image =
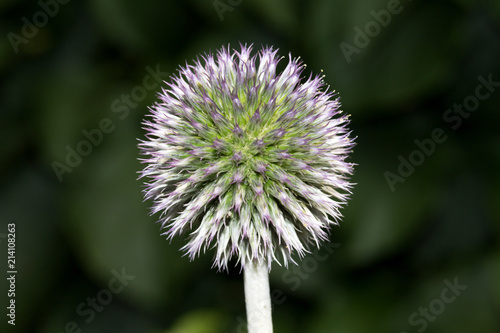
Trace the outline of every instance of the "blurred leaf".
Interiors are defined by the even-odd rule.
[[[15,328],[8,324],[4,313],[4,317],[0,324],[0,331],[5,332],[17,332],[29,330],[32,324],[44,307],[50,304],[51,291],[59,285],[58,277],[64,270],[68,255],[65,251],[64,242],[55,223],[59,218],[58,210],[59,206],[58,192],[51,182],[46,179],[40,171],[32,167],[25,167],[12,176],[7,183],[2,186],[2,191],[0,195],[0,235],[0,243],[3,274],[4,278],[0,279],[0,287],[4,292],[1,299],[3,304],[7,304],[7,292],[9,288],[6,278],[7,264],[7,224],[15,223],[15,270],[17,271],[15,285],[16,323]]]
[[[287,35],[291,37],[296,36],[298,33],[299,26],[297,26],[299,13],[296,1],[290,0],[276,0],[271,2],[264,0],[259,0],[255,1],[249,1],[248,5],[254,8],[258,12],[258,17],[264,20],[271,27],[280,32],[280,34]],[[257,44],[256,46],[261,46]]]
[[[145,49],[153,51],[164,51],[178,48],[179,44],[183,43],[185,38],[193,28],[193,22],[185,19],[188,14],[185,11],[186,7],[180,1],[145,1],[139,2],[132,0],[116,0],[104,1],[94,0],[90,2],[91,9],[99,23],[102,30],[109,38],[123,46],[136,52],[143,52]]]
[[[355,277],[340,289],[325,291],[322,295],[323,302],[317,313],[310,320],[309,332],[317,333],[341,332],[360,333],[373,331],[374,326],[380,332],[412,332],[419,330],[431,333],[450,331],[471,332],[477,331],[491,333],[497,332],[500,327],[495,319],[495,313],[491,305],[490,290],[492,279],[481,271],[482,262],[478,262],[464,269],[449,267],[438,272],[434,276],[423,271],[416,281],[416,285],[404,283],[399,275],[394,274],[389,275],[379,271],[369,275]],[[443,281],[448,280],[450,284],[455,284],[455,278],[457,284],[466,287],[448,304],[441,300],[443,290],[450,287]],[[444,305],[443,309],[440,313],[430,309],[441,309],[436,305],[440,302]],[[427,320],[422,311],[426,311],[432,320]],[[453,296],[450,292],[446,292],[447,297]],[[409,320],[413,315],[413,321]],[[469,306],[474,303],[474,307]]]
[[[431,93],[442,87],[450,81],[456,60],[453,56],[459,49],[458,39],[461,29],[460,15],[451,7],[440,4],[425,4],[411,3],[401,5],[401,13],[391,15],[390,20],[386,27],[381,26],[369,12],[386,10],[387,2],[374,3],[357,0],[364,5],[356,7],[353,1],[349,7],[345,2],[321,1],[311,8],[308,24],[312,38],[308,44],[320,65],[324,68],[327,82],[332,84],[333,89],[338,90],[342,97],[344,108],[365,113],[380,112],[398,112],[398,106]],[[367,47],[358,47],[359,53],[353,53],[346,58],[340,46],[343,42],[355,47],[356,27],[364,31],[369,23],[380,26],[380,32],[373,37],[367,36],[369,41]],[[335,15],[336,19],[325,19],[329,15]],[[324,16],[325,20],[317,19]]]
[[[387,318],[396,315],[391,310],[395,308],[390,302],[394,299],[395,287],[394,289],[395,276],[373,277],[363,276],[351,281],[352,286],[346,285],[341,286],[335,289],[324,290],[320,297],[322,301],[318,306],[317,311],[309,318],[308,332],[315,333],[347,332],[352,333],[363,333],[373,331],[374,326],[381,331],[387,331],[382,324]]]
[[[156,218],[148,218],[148,212],[145,204],[138,204],[143,200],[140,186],[141,182],[137,181],[137,172],[141,167],[137,161],[138,156],[137,139],[140,135],[136,124],[128,120],[123,122],[114,122],[115,130],[103,138],[103,142],[67,177],[71,187],[65,204],[68,210],[69,218],[64,225],[86,270],[101,281],[107,281],[111,270],[125,268],[128,273],[136,277],[124,293],[131,301],[146,307],[156,306],[169,300],[192,266],[187,259],[180,259],[181,255],[178,244],[169,244],[158,231],[159,227],[153,223]]]
[[[221,313],[209,310],[199,310],[187,314],[180,318],[176,322],[171,329],[164,331],[164,333],[218,333],[223,332],[228,322],[227,317]]]
[[[77,279],[65,285],[68,287],[60,286],[61,295],[53,295],[51,299],[51,303],[55,303],[44,314],[42,328],[36,332],[82,332],[103,333],[110,332],[133,333],[150,331],[154,326],[147,317],[140,313],[134,308],[127,306],[121,302],[115,293],[108,303],[101,303],[99,294],[101,290],[108,289],[107,283],[97,286],[90,285],[89,282],[82,279]]]
[[[70,145],[74,142],[78,142],[82,135],[82,131],[88,124],[92,124],[96,118],[95,112],[100,109],[95,107],[96,102],[99,98],[95,98],[98,87],[97,82],[101,80],[100,73],[84,68],[79,69],[73,68],[72,70],[62,73],[55,73],[51,79],[47,80],[41,94],[39,107],[42,112],[37,115],[39,122],[41,137],[43,141],[42,149],[44,149],[43,154],[55,160],[63,163],[67,153],[65,149],[66,145]],[[89,97],[94,95],[94,99]]]
[[[349,241],[342,250],[349,253],[351,264],[363,265],[389,255],[394,254],[416,237],[425,226],[423,222],[433,207],[433,203],[440,192],[438,181],[448,163],[441,163],[441,159],[447,154],[444,144],[436,145],[434,154],[426,157],[421,166],[413,166],[413,171],[409,174],[399,174],[399,168],[403,169],[399,156],[408,161],[410,153],[420,149],[414,144],[415,139],[423,140],[429,138],[434,127],[425,125],[412,130],[411,124],[401,124],[396,130],[390,121],[369,130],[357,131],[358,137],[352,160],[357,164],[353,180],[356,184],[354,188],[352,198],[346,207],[344,221],[341,225]],[[403,182],[398,180],[389,185],[387,172],[402,178]]]

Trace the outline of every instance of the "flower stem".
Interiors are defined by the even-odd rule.
[[[260,262],[254,261],[245,266],[244,271],[244,283],[246,307],[248,328],[248,333],[273,333],[272,320],[268,267],[266,261]]]

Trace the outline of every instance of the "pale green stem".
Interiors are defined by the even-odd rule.
[[[271,305],[269,281],[268,264],[264,261],[260,263],[254,261],[246,265],[244,271],[244,281],[245,297],[248,328],[248,333],[272,333],[273,331],[271,309]]]

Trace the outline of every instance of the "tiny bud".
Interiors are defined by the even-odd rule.
[[[250,119],[248,126],[249,131],[253,131],[257,129],[258,127],[262,122],[259,110],[260,109],[256,109],[256,110]]]
[[[285,150],[283,151],[278,152],[278,157],[281,159],[291,159],[291,155]]]
[[[229,151],[229,147],[227,143],[218,138],[214,139],[212,146],[213,147],[219,152],[227,153]]]
[[[232,183],[236,183],[239,184],[243,181],[244,177],[244,176],[243,172],[239,169],[237,169],[233,175],[231,184]]]
[[[285,134],[286,132],[283,128],[279,128],[270,131],[264,136],[264,140],[269,143],[274,143],[281,139]]]
[[[233,131],[232,131],[235,138],[242,138],[244,136],[244,132],[243,131],[239,126],[237,123],[234,127]]]
[[[253,189],[256,196],[260,196],[264,194],[264,190],[263,190],[262,186],[259,186]]]
[[[265,144],[263,140],[261,139],[257,139],[253,141],[252,144],[253,147],[260,152],[265,146]]]
[[[235,108],[236,111],[241,111],[243,110],[243,106],[239,98],[237,96],[233,98],[233,104]]]
[[[237,165],[241,162],[242,162],[244,157],[242,152],[240,151],[234,151],[231,160],[235,161]]]
[[[255,171],[259,173],[264,174],[266,172],[267,168],[267,164],[262,162],[257,162],[255,166]]]
[[[210,113],[210,115],[215,125],[221,130],[225,132],[230,130],[230,125],[228,120],[222,115],[218,112],[214,110],[213,109]]]

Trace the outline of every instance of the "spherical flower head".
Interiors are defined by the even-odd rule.
[[[207,54],[190,65],[186,64],[161,93],[158,101],[151,109],[151,121],[145,121],[146,139],[139,144],[142,154],[147,156],[142,176],[148,179],[144,197],[154,202],[152,214],[161,212],[160,222],[167,238],[183,234],[188,234],[188,243],[182,248],[191,259],[210,248],[215,247],[214,266],[225,269],[233,257],[244,266],[252,261],[264,262],[294,262],[294,253],[302,258],[312,245],[318,246],[327,238],[330,227],[338,223],[341,216],[339,209],[346,203],[352,186],[348,179],[353,171],[353,165],[345,161],[354,144],[347,127],[349,117],[341,115],[339,97],[333,92],[328,92],[320,76],[301,78],[304,66],[300,61],[289,56],[289,62],[281,73],[276,73],[278,62],[277,51],[268,46],[252,56],[252,47],[241,46],[239,51],[222,48],[216,55]]]

